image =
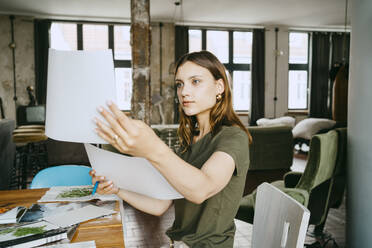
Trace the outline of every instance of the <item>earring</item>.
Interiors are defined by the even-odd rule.
[[[222,96],[223,95],[219,94],[216,96],[216,100],[219,101],[222,99]]]

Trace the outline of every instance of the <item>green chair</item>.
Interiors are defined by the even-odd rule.
[[[282,179],[285,174],[290,171],[290,168],[293,162],[293,139],[292,128],[289,126],[259,126],[247,127],[252,137],[253,143],[249,146],[250,164],[246,179],[245,188],[243,196],[247,195],[253,192],[258,186],[264,182],[273,182]]]
[[[331,188],[326,211],[321,217],[315,227],[314,232],[315,235],[323,235],[323,229],[325,225],[328,214],[329,208],[339,208],[344,198],[344,192],[346,187],[347,169],[347,128],[339,128],[334,130],[338,131],[337,132],[339,137],[338,148],[338,152],[336,164],[333,177],[331,183]],[[315,204],[310,199],[309,203]]]
[[[308,160],[304,173],[296,173],[292,172],[288,173],[284,176],[284,180],[273,182],[272,184],[295,199],[309,209],[311,213],[309,224],[319,225],[325,220],[329,205],[329,200],[331,193],[338,152],[339,148],[338,146],[339,132],[332,130],[325,134],[314,135],[310,143],[310,148]],[[241,199],[240,206],[236,218],[249,223],[253,223],[254,211],[256,192],[246,196]],[[296,183],[294,179],[299,179]]]

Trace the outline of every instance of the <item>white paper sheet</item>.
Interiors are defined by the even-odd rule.
[[[92,241],[88,241],[75,243],[59,244],[43,246],[40,247],[53,248],[96,248],[96,245],[94,240]]]
[[[87,194],[86,196],[74,197],[62,197],[62,195],[60,194],[67,192],[71,192],[71,190],[75,190],[77,189],[84,190],[92,192],[93,186],[55,186],[57,187],[52,187],[37,201],[40,202],[80,202],[89,201],[94,199],[98,199],[104,201],[114,201],[119,199],[116,195],[101,195],[96,193],[95,195]]]
[[[96,170],[97,175],[105,176],[108,180],[112,180],[116,186],[131,191],[159,199],[178,199],[184,197],[174,189],[168,182],[146,159],[137,157],[131,157],[115,153],[101,149],[89,144],[85,144],[85,148],[87,152],[92,168]]]
[[[24,228],[40,227],[43,231],[48,231],[56,229],[60,228],[59,227],[59,226],[45,221],[41,221],[39,222],[38,222],[12,227],[7,228],[2,230],[3,232],[0,236],[0,242],[11,240],[19,238],[27,237],[32,235],[32,233],[27,233],[21,236],[16,236],[15,234],[17,230],[17,229]],[[5,246],[1,246],[0,244],[1,248]]]
[[[48,137],[57,140],[84,143],[97,143],[106,144],[107,142],[100,138],[94,131],[95,125],[93,121],[93,117],[99,117],[97,110],[97,106],[105,106],[107,100],[116,101],[115,81],[113,59],[111,50],[99,51],[60,51],[49,49],[48,72],[47,97],[46,112],[46,128],[45,132]]]
[[[54,215],[44,218],[44,220],[58,226],[63,227],[67,227],[71,225],[77,224],[88,220],[97,218],[103,216],[113,214],[117,212],[115,211],[109,210],[105,208],[101,207],[98,207],[91,205],[78,209],[73,210],[62,214]]]

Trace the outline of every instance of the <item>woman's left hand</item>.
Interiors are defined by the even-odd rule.
[[[150,127],[142,121],[129,118],[113,103],[110,100],[107,104],[110,111],[100,106],[98,110],[107,122],[107,124],[96,118],[95,120],[97,127],[96,132],[97,130],[98,135],[115,147],[118,150],[123,153],[133,155],[133,156],[149,158],[154,154],[156,149],[166,146]]]

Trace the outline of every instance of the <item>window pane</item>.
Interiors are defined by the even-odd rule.
[[[234,44],[233,47],[233,62],[236,63],[246,63],[250,64],[252,59],[252,32],[234,32],[233,35]]]
[[[50,32],[51,48],[59,50],[77,50],[77,26],[76,24],[66,23],[60,23],[52,22]]]
[[[108,26],[106,25],[85,24],[84,24],[83,27],[83,49],[86,50],[101,50],[108,49]]]
[[[233,74],[233,105],[235,110],[240,111],[249,111],[251,106],[251,72],[249,71],[234,71]]]
[[[114,53],[115,51],[114,58],[117,60],[131,60],[131,56],[130,35],[130,26],[124,25],[115,25],[114,28]]]
[[[201,51],[202,49],[202,34],[201,30],[189,30],[189,52],[194,52]]]
[[[132,69],[130,68],[115,68],[115,76],[117,95],[118,105],[119,109],[124,110],[130,110],[131,108],[132,85]]]
[[[306,33],[295,33],[291,32],[289,35],[289,63],[300,64],[307,64],[308,62],[308,34]]]
[[[291,109],[307,109],[307,71],[289,71],[289,75],[288,96],[288,108]]]
[[[228,33],[227,31],[207,31],[207,50],[211,52],[223,63],[228,63],[229,59],[229,53],[228,55],[229,50]]]

